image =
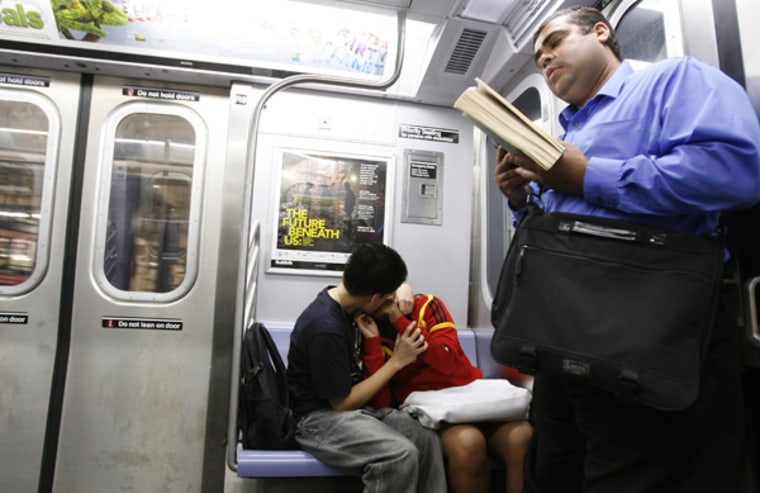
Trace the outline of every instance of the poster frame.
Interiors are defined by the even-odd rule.
[[[388,154],[356,153],[339,150],[334,151],[290,146],[279,146],[274,151],[274,169],[272,175],[271,241],[266,266],[266,273],[281,274],[340,277],[353,247],[365,241],[375,241],[385,244],[391,244],[395,173],[395,156]],[[312,227],[314,231],[335,233],[325,226],[340,226],[341,239],[335,239],[335,249],[321,249],[315,245],[314,249],[296,248],[284,245],[289,221],[295,227]],[[345,210],[339,205],[345,198],[336,192],[338,183],[345,183],[352,174],[357,178],[352,186],[355,196],[355,205],[352,220],[354,237],[346,243]],[[304,195],[307,182],[324,189],[324,185],[334,193],[327,198],[321,199],[321,208],[304,213],[302,207],[287,207],[295,203],[294,195]],[[324,174],[321,183],[313,171],[305,171],[303,167],[312,168],[317,164],[301,164],[300,175],[293,175],[299,166],[291,161],[298,156],[306,156],[322,162],[322,169],[334,168],[334,175]],[[315,223],[303,223],[305,216],[310,221],[324,221]],[[381,214],[377,217],[377,206],[382,207]],[[372,220],[374,225],[368,226],[366,220]],[[331,213],[334,219],[331,223],[329,219]],[[287,216],[292,220],[283,220]],[[295,234],[294,244],[298,239]]]

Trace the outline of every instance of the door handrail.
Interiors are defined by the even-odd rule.
[[[271,85],[263,92],[252,115],[246,159],[244,205],[245,203],[243,222],[249,229],[246,235],[241,236],[240,265],[245,265],[244,272],[248,272],[250,262],[249,249],[250,228],[256,226],[251,224],[252,211],[253,173],[255,169],[258,137],[260,118],[266,103],[276,93],[290,86],[313,83],[369,89],[383,90],[393,85],[400,76],[404,55],[406,13],[400,10],[397,14],[397,54],[393,72],[387,80],[375,82],[333,76],[306,74],[290,76]],[[248,298],[248,276],[238,276],[235,315],[230,391],[230,405],[228,414],[227,465],[233,472],[237,471],[238,428],[237,417],[239,395],[241,350],[244,333],[250,321],[254,319],[252,306],[249,313],[246,305]],[[251,289],[255,290],[255,278]],[[249,299],[255,301],[255,293]],[[259,255],[260,249],[256,249],[256,255]],[[258,257],[254,260],[258,263]]]

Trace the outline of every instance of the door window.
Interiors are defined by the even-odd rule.
[[[26,291],[33,287],[46,271],[48,254],[49,232],[52,216],[51,205],[55,172],[55,160],[58,154],[59,116],[53,105],[43,96],[29,92],[0,90],[0,294],[13,294]]]
[[[104,157],[107,179],[103,181],[102,200],[107,207],[99,222],[100,235],[96,249],[99,253],[98,275],[105,290],[118,298],[154,300],[158,301],[174,299],[185,293],[194,280],[198,245],[200,187],[203,173],[199,171],[205,160],[205,127],[195,113],[184,107],[165,107],[136,104],[118,110],[106,125],[107,153]]]
[[[641,0],[631,7],[626,9],[624,5],[610,16],[610,20],[613,24],[620,42],[623,59],[629,60],[636,68],[645,66],[653,62],[670,57],[683,55],[682,38],[682,31],[678,3],[671,0]],[[623,12],[618,21],[618,12]]]
[[[486,137],[488,143],[486,155],[486,169],[483,186],[485,203],[484,208],[486,212],[485,223],[485,262],[488,267],[485,271],[487,285],[491,296],[495,293],[501,266],[509,246],[514,230],[513,224],[514,218],[505,197],[493,182],[493,176],[497,163],[497,146],[490,138]],[[543,82],[539,75],[529,77],[508,96],[515,106],[537,125],[545,130],[550,131],[548,120],[548,115],[544,114],[544,105],[541,100],[546,97],[539,88]]]

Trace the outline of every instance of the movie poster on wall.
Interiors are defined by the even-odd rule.
[[[391,173],[389,157],[346,155],[289,149],[282,149],[279,172],[275,185],[278,189],[272,249],[269,272],[308,273],[340,275],[347,260],[355,245],[365,242],[387,243],[388,236],[386,203],[392,203],[386,194]]]

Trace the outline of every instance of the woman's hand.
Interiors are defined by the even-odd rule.
[[[414,307],[414,293],[411,286],[407,283],[402,283],[396,291],[395,296],[395,300],[401,314],[407,315],[407,314],[411,313]]]

